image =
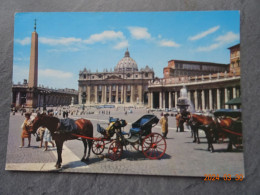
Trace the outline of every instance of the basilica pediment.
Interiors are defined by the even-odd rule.
[[[112,75],[110,76],[109,76],[105,79],[103,80],[122,80],[122,78],[118,75]]]

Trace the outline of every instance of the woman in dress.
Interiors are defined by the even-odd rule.
[[[51,134],[47,127],[43,126],[44,130],[45,129],[44,133],[43,140],[45,144],[45,148],[44,151],[47,151],[48,149],[48,142],[52,144],[53,147],[55,147],[55,145],[53,141],[52,140]]]
[[[32,114],[29,113],[25,113],[25,119],[21,127],[22,129],[21,139],[22,143],[19,147],[21,148],[24,147],[24,138],[28,138],[28,147],[30,147],[31,139],[31,132],[30,134],[29,129],[31,125],[30,115]]]

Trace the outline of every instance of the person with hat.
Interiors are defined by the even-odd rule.
[[[19,145],[20,148],[24,147],[24,138],[28,138],[28,147],[30,147],[31,139],[31,134],[29,130],[30,126],[31,126],[31,122],[30,118],[31,114],[27,112],[26,114],[25,112],[25,119],[21,127],[22,129],[21,139],[22,143],[20,147]]]
[[[168,130],[168,116],[169,114],[164,113],[159,122],[161,125],[161,129],[163,137],[167,138]]]

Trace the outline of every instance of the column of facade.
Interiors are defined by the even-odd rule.
[[[228,89],[226,88],[224,89],[225,97],[225,104],[228,100]],[[230,107],[227,105],[225,105],[225,108],[228,109]]]
[[[111,103],[112,99],[112,85],[110,85],[109,88],[109,103]]]
[[[86,91],[87,96],[86,101],[87,104],[90,104],[90,98],[91,92],[91,88],[88,84]]]
[[[104,94],[105,92],[104,98],[104,102],[106,105],[107,101],[107,86],[105,84],[104,88],[105,86],[105,91]]]
[[[177,91],[174,92],[175,96],[175,106],[177,109],[177,102],[178,96]]]
[[[124,96],[124,85],[121,85],[121,103],[124,102],[124,98],[123,100]]]
[[[98,86],[96,84],[94,88],[95,92],[94,91],[95,95],[95,103],[99,102],[98,101],[98,91],[97,90]]]
[[[133,103],[134,103],[134,85],[131,85],[131,93],[130,102]]]
[[[220,109],[220,89],[218,87],[217,92],[217,109]]]
[[[126,101],[126,97],[127,91],[126,92],[127,88],[127,85],[122,86],[124,87],[124,95],[123,93],[124,97],[124,103],[128,102]]]
[[[202,89],[201,97],[202,103],[202,110],[205,110],[205,91],[206,90]]]
[[[163,96],[162,98],[162,92],[160,90],[159,97],[159,108],[162,109],[162,100]]]
[[[233,99],[237,97],[236,91],[236,87],[233,87]],[[235,105],[232,107],[235,109],[237,109],[237,106]]]
[[[168,106],[169,104],[169,109],[173,108],[172,107],[172,93],[173,92],[169,91],[169,102]]]
[[[195,90],[194,93],[194,102],[195,106],[194,104],[195,110],[198,110],[198,99],[197,90]]]
[[[213,101],[212,96],[212,89],[209,89],[209,109],[212,110],[213,108],[213,102],[212,99]]]
[[[139,104],[143,104],[144,103],[143,96],[143,89],[142,85],[138,85],[138,94],[139,100]]]
[[[118,97],[119,90],[119,86],[117,85],[116,85],[116,98],[115,103],[118,103],[118,99],[119,95]]]

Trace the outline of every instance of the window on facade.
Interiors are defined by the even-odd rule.
[[[94,76],[92,76],[92,79],[94,79]]]
[[[97,77],[102,78],[102,75],[101,74]]]
[[[102,86],[100,84],[98,87],[98,91],[102,91]]]
[[[116,89],[116,85],[112,85],[112,91],[115,91]]]
[[[121,86],[119,84],[118,89],[119,93],[121,90]]]
[[[131,85],[127,85],[127,91],[131,91]]]
[[[137,79],[138,77],[138,75],[134,75],[136,76]]]
[[[130,102],[130,96],[127,96],[127,97],[126,101],[129,102]]]
[[[148,77],[148,73],[145,73],[145,77]]]
[[[128,77],[130,77],[132,75],[128,73],[127,76]]]
[[[83,78],[86,79],[86,74],[83,74]]]

